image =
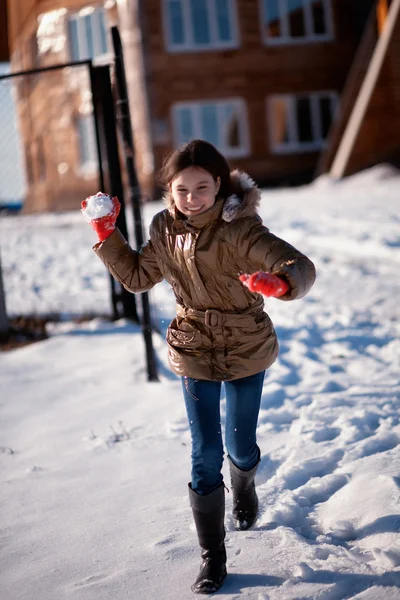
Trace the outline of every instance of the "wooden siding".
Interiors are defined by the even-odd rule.
[[[344,174],[347,176],[380,162],[389,161],[400,167],[400,113],[399,109],[400,103],[400,17],[398,17],[386,56],[363,121],[362,126],[356,140]]]
[[[369,18],[350,69],[347,76],[346,82],[341,95],[336,118],[332,125],[329,135],[327,147],[320,155],[315,174],[317,176],[330,170],[333,161],[349,119],[362,84],[368,69],[376,44],[378,38],[377,33],[377,20],[374,6],[370,12]]]

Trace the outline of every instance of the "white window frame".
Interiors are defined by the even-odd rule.
[[[165,44],[166,49],[171,53],[190,52],[199,52],[220,50],[239,47],[239,31],[237,13],[237,4],[236,0],[229,0],[230,4],[229,14],[232,37],[231,41],[222,41],[218,40],[215,0],[203,0],[207,7],[210,35],[210,43],[204,44],[195,44],[190,15],[190,10],[188,0],[178,0],[181,2],[184,24],[185,40],[183,44],[176,44],[172,39],[172,32],[169,27],[168,8],[168,4],[170,0],[162,0],[163,10],[163,25]]]
[[[241,98],[223,98],[225,99],[205,100],[201,100],[175,103],[172,107],[172,114],[173,136],[175,147],[178,147],[182,142],[179,135],[179,131],[178,110],[182,108],[189,109],[193,112],[194,134],[193,139],[204,139],[201,126],[200,117],[200,107],[206,105],[216,105],[217,111],[222,109],[227,104],[233,105],[239,109],[239,133],[242,144],[239,148],[226,147],[218,145],[218,149],[226,158],[237,158],[250,156],[250,146],[248,120],[246,105],[245,101]]]
[[[84,16],[91,16],[91,28],[95,53],[95,55],[92,60],[95,65],[104,64],[112,61],[113,57],[111,50],[108,48],[108,52],[101,52],[100,20],[100,15],[102,12],[104,18],[104,22],[106,25],[106,11],[101,7],[85,7],[78,12],[68,14],[67,19],[69,21],[77,21],[77,32],[79,49],[86,46],[86,34],[84,28]],[[72,61],[72,56],[69,35],[69,31],[67,26],[69,54]],[[87,58],[80,55],[77,60],[86,60]],[[109,46],[109,41],[107,36],[107,45]],[[100,51],[97,54],[96,49]],[[94,19],[96,23],[94,27]]]
[[[312,30],[312,16],[310,0],[304,0],[305,29],[306,31],[305,35],[301,37],[293,37],[289,35],[289,26],[287,4],[288,0],[278,0],[280,15],[280,20],[282,28],[282,35],[278,37],[270,37],[266,32],[266,19],[265,4],[264,0],[259,0],[260,4],[261,26],[261,35],[265,45],[292,45],[307,44],[321,42],[328,42],[334,40],[333,16],[331,0],[322,0],[325,7],[325,14],[327,30],[325,34],[315,34]]]
[[[269,137],[269,145],[270,149],[273,154],[306,153],[308,152],[319,151],[326,146],[327,140],[322,137],[322,123],[318,101],[321,97],[326,98],[330,98],[331,102],[332,116],[332,124],[334,120],[338,104],[338,94],[332,90],[331,91],[306,92],[297,94],[280,94],[272,95],[267,98],[267,118]],[[299,142],[298,137],[298,128],[296,120],[294,100],[300,98],[309,98],[311,106],[311,120],[314,137],[313,142]],[[275,100],[284,101],[287,108],[289,141],[282,143],[276,143],[276,134],[274,116],[273,104]]]

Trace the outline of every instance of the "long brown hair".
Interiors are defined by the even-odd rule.
[[[204,140],[196,139],[183,145],[173,152],[165,161],[162,169],[160,173],[160,181],[166,188],[181,171],[191,166],[201,168],[211,174],[215,181],[220,177],[221,182],[218,195],[226,199],[231,193],[230,172],[230,168],[224,156],[210,143]]]

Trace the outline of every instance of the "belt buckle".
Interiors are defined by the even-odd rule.
[[[222,325],[222,316],[221,312],[215,309],[209,309],[205,311],[205,324],[209,327],[221,327]]]

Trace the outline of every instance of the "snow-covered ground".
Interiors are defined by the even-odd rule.
[[[100,317],[76,326],[68,318],[84,313],[109,314],[109,279],[102,264],[90,249],[95,236],[78,211],[60,216],[1,217],[0,246],[9,315],[62,312],[65,321],[51,327],[51,339],[0,355],[1,572],[0,598],[6,600],[186,600],[193,596],[189,589],[201,562],[187,497],[187,483],[190,477],[190,438],[178,379],[168,371],[165,341],[157,334],[154,339],[160,370],[160,383],[147,383],[141,332],[125,321],[111,323]],[[281,349],[280,358],[266,376],[257,435],[263,458],[257,477],[261,513],[255,529],[249,532],[234,532],[230,515],[231,494],[227,494],[226,520],[229,576],[217,596],[222,599],[281,600],[376,600],[400,598],[400,322],[400,174],[383,165],[338,183],[322,178],[303,188],[264,191],[260,214],[270,229],[309,255],[317,264],[318,280],[307,298],[289,304],[269,299],[266,306],[277,328]],[[174,301],[168,285],[162,282],[150,293],[155,317],[162,332],[174,314]],[[144,210],[147,223],[162,204],[150,204]]]

